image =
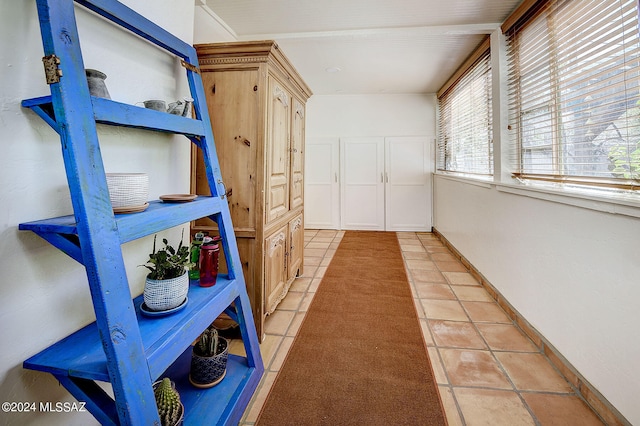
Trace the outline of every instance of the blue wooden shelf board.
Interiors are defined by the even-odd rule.
[[[231,425],[238,424],[260,380],[262,370],[248,367],[245,357],[230,355],[227,364],[227,372],[225,378],[217,385],[209,389],[199,389],[190,384],[188,377],[191,355],[191,348],[188,348],[166,372],[166,376],[171,378],[176,384],[176,388],[180,394],[183,404],[189,408],[185,415],[184,426],[217,425]]]
[[[103,124],[135,128],[198,137],[205,135],[205,131],[201,120],[184,117],[115,101],[91,96],[91,101],[93,105],[93,112],[96,122]],[[22,106],[33,110],[58,132],[58,127],[54,115],[51,96],[46,96],[22,100]]]
[[[149,202],[149,206],[144,212],[125,214],[119,214],[115,216],[121,243],[125,243],[202,217],[212,216],[220,212],[222,202],[220,198],[216,197],[198,196],[194,201],[183,203],[168,203],[157,200]],[[75,217],[71,215],[18,224],[20,230],[28,230],[38,233],[53,233],[69,235],[77,235],[77,226]]]
[[[197,281],[191,283],[188,295],[188,302],[184,310],[162,317],[146,317],[140,311],[140,305],[143,301],[142,295],[134,299],[132,306],[136,312],[140,332],[148,361],[151,376],[157,378],[171,365],[181,352],[195,340],[202,330],[208,326],[221,312],[237,298],[239,290],[237,280],[229,281],[226,275],[219,275],[215,286],[206,288],[197,285]],[[106,364],[106,357],[100,339],[95,321],[23,362],[25,368],[57,374],[109,382]]]

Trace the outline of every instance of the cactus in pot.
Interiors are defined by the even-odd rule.
[[[219,337],[218,335],[218,331],[216,328],[210,327],[202,333],[197,343],[197,348],[200,356],[209,357],[213,356],[217,354]]]
[[[228,349],[229,343],[225,338],[218,335],[218,330],[210,325],[200,336],[192,351],[191,366],[189,376],[189,381],[195,386],[199,388],[207,388],[217,385],[225,376],[228,357]]]
[[[165,377],[155,386],[154,391],[155,398],[162,426],[171,426],[179,424],[183,414],[183,406],[180,400],[180,396],[169,378]]]

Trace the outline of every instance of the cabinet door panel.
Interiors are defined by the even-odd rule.
[[[278,82],[270,78],[269,89],[268,131],[266,152],[267,158],[267,201],[266,222],[271,221],[285,214],[289,211],[290,160],[289,143],[291,97]]]
[[[305,120],[305,107],[299,100],[294,98],[293,102],[291,140],[291,166],[290,209],[293,209],[303,204],[303,198],[304,182],[303,178],[304,174]]]
[[[255,231],[256,219],[255,171],[257,167],[259,95],[253,88],[258,84],[258,70],[228,71],[203,74],[203,81],[207,94],[207,104],[210,114],[214,136],[222,176],[228,195],[229,207],[236,232]],[[200,150],[197,150],[199,156],[196,172],[196,194],[210,194]],[[214,222],[207,217],[196,222],[200,225],[213,226]]]
[[[302,215],[299,215],[289,223],[289,254],[288,275],[288,279],[291,280],[302,273],[304,242],[304,238],[303,219]]]
[[[278,302],[282,299],[287,279],[286,258],[287,234],[287,227],[283,227],[265,240],[265,313],[268,314],[272,313]]]

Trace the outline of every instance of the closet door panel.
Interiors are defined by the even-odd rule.
[[[339,180],[340,160],[339,139],[330,137],[313,137],[306,140],[305,170],[305,190],[304,194],[305,216],[305,227],[309,229],[340,229],[340,189]]]
[[[385,207],[386,219],[385,230],[390,231],[430,231],[432,226],[431,219],[431,178],[429,146],[429,137],[390,137],[385,139],[385,190],[386,196]]]
[[[384,188],[384,138],[378,137],[369,137],[365,138],[341,138],[341,174],[342,178],[341,187],[341,229],[384,230],[385,225],[384,214],[385,199]]]

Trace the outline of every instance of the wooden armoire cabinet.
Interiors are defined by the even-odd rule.
[[[251,41],[195,45],[197,51],[216,148],[250,300],[259,338],[263,336],[264,318],[273,311],[286,294],[292,281],[302,272],[303,263],[304,224],[303,215],[305,105],[312,92],[274,41]],[[201,151],[194,149],[192,153],[192,192],[199,194],[209,194]],[[194,221],[191,232],[206,231],[213,234],[217,233],[215,222],[206,218]]]

